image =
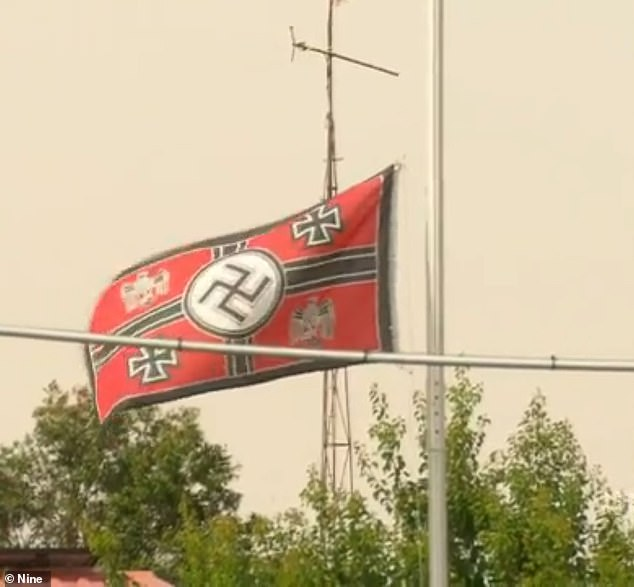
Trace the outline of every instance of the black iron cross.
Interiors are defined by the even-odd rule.
[[[333,243],[333,232],[341,232],[343,228],[340,207],[336,205],[331,207],[326,204],[323,204],[304,215],[301,219],[294,222],[291,224],[292,235],[295,240],[299,240],[305,237],[305,246],[312,247]]]
[[[166,368],[170,366],[178,366],[178,360],[176,353],[173,349],[151,348],[141,348],[139,354],[128,358],[128,376],[132,378],[140,376],[142,384],[154,383],[167,380],[170,376]]]

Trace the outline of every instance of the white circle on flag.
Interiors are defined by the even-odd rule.
[[[204,330],[222,337],[239,338],[250,335],[267,323],[277,309],[282,298],[284,290],[284,273],[280,262],[269,253],[260,249],[247,249],[218,259],[201,269],[194,277],[186,289],[183,299],[184,312],[193,323]]]

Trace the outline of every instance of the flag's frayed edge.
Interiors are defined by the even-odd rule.
[[[390,208],[390,225],[387,230],[390,230],[388,256],[388,291],[390,299],[390,314],[392,346],[393,352],[399,352],[401,347],[399,333],[397,290],[396,282],[397,274],[398,227],[398,208],[401,171],[404,165],[402,161],[397,160],[392,167],[392,188]]]

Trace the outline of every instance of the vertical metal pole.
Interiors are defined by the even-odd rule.
[[[443,182],[443,41],[443,0],[430,0],[430,84],[431,88],[429,110],[429,168],[431,189],[429,200],[430,206],[427,224],[427,290],[428,294],[427,315],[427,345],[429,354],[444,355],[444,256],[443,209],[444,205]],[[447,517],[445,425],[445,384],[443,366],[428,367],[427,376],[429,476],[428,482],[429,498],[428,504],[429,544],[429,583],[431,587],[446,587],[448,583],[448,540]]]
[[[326,77],[327,87],[327,156],[326,199],[332,198],[338,192],[336,169],[336,159],[337,159],[335,143],[333,86],[333,59],[332,55],[333,49],[334,18],[335,0],[328,0],[327,33]]]
[[[329,482],[331,491],[344,490],[353,491],[353,463],[350,406],[347,369],[324,371],[322,407],[322,482]],[[333,97],[333,48],[334,16],[336,0],[328,0],[327,33],[326,69],[327,111],[326,119],[327,127],[327,155],[324,199],[329,200],[338,192],[336,144]],[[339,378],[343,375],[343,390],[339,385]],[[342,402],[341,393],[345,396]]]

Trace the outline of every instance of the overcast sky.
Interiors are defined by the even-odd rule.
[[[301,53],[291,65],[288,25],[306,42],[323,45],[326,0],[146,1],[24,0],[0,4],[0,274],[3,281],[1,323],[85,329],[95,298],[115,273],[142,258],[169,247],[247,227],[297,211],[321,197],[324,168],[324,69],[321,57]],[[587,0],[454,1],[447,6],[447,180],[447,351],[454,353],[634,357],[634,113],[634,3],[628,0],[600,3]],[[405,159],[400,192],[399,300],[404,348],[421,351],[424,341],[422,262],[426,177],[425,3],[419,0],[348,0],[337,10],[337,50],[401,71],[399,79],[340,64],[336,68],[336,110],[342,187],[363,179],[397,159]],[[305,480],[305,469],[320,457],[320,376],[316,374],[179,402],[200,407],[208,439],[226,445],[243,468],[238,488],[245,492],[245,508],[271,512],[293,504]],[[552,415],[570,418],[591,461],[602,466],[617,489],[634,490],[634,376],[473,371],[486,388],[485,408],[494,421],[486,448],[499,447],[515,427],[529,399],[539,386],[548,396]],[[3,392],[1,442],[12,441],[28,431],[43,388],[53,377],[66,387],[86,381],[80,349],[72,345],[0,340]],[[351,370],[354,437],[361,441],[368,424],[367,389],[377,380],[409,421],[407,398],[425,375],[385,366]]]

